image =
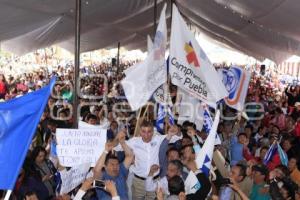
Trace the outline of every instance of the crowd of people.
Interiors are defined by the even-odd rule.
[[[55,75],[58,81],[49,99],[15,186],[11,199],[37,199],[41,200],[60,199],[103,199],[164,200],[186,199],[196,200],[209,199],[232,200],[267,200],[271,199],[280,200],[300,200],[300,85],[287,85],[276,78],[276,74],[262,75],[253,69],[246,100],[246,113],[248,117],[243,117],[234,110],[223,104],[222,109],[224,116],[238,116],[230,119],[221,118],[217,132],[221,140],[221,144],[215,146],[215,151],[220,152],[226,163],[222,168],[218,168],[216,161],[212,161],[212,166],[209,177],[202,170],[197,168],[195,158],[207,138],[207,133],[203,130],[197,130],[196,125],[187,121],[182,124],[171,125],[165,122],[165,133],[161,134],[157,132],[154,125],[156,121],[150,115],[142,120],[137,120],[138,116],[131,112],[114,112],[114,105],[126,103],[126,99],[120,83],[124,75],[124,71],[134,63],[122,63],[119,67],[103,64],[81,68],[80,93],[80,120],[91,125],[100,125],[107,130],[107,140],[104,151],[99,157],[95,167],[90,169],[90,176],[80,185],[68,194],[59,194],[59,171],[66,170],[52,153],[55,142],[55,133],[57,128],[72,128],[74,121],[70,107],[73,103],[74,71],[72,66],[60,66],[51,72],[44,69],[16,77],[0,74],[0,101],[6,101],[39,89],[48,83],[51,77]],[[186,194],[185,181],[190,171],[195,173],[200,185],[197,191],[191,194]],[[266,155],[271,145],[278,144],[287,156],[288,163],[283,163],[277,150],[266,163]],[[94,180],[102,180],[104,185],[101,189],[93,187]],[[172,90],[173,104],[177,93]]]

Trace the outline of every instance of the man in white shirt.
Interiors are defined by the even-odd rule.
[[[135,157],[134,166],[133,164],[132,170],[134,174],[132,186],[132,198],[136,200],[142,200],[155,199],[156,195],[155,192],[147,192],[145,186],[145,181],[149,174],[152,165],[159,165],[159,149],[161,144],[166,137],[169,141],[174,134],[178,133],[171,131],[166,135],[154,135],[153,126],[151,122],[144,121],[141,123],[140,136],[138,137],[134,137],[127,141],[128,146],[132,149]],[[159,173],[158,169],[157,172],[152,176],[156,177]]]
[[[170,160],[167,167],[167,174],[163,177],[159,179],[155,179],[151,173],[151,170],[150,173],[146,180],[146,190],[149,191],[156,191],[157,189],[157,187],[159,187],[163,189],[163,193],[169,195],[168,186],[168,181],[169,179],[175,177],[173,176],[178,176],[182,177],[183,171],[183,164],[178,160]]]
[[[256,142],[257,143],[258,143],[260,139],[264,138],[266,133],[266,127],[262,126],[258,128],[258,132],[255,134],[254,138]]]

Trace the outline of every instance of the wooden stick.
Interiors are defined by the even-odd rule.
[[[140,107],[139,112],[137,116],[137,120],[136,123],[133,137],[136,137],[137,133],[137,128],[139,124],[138,125],[139,121],[139,120],[141,113],[142,107],[141,109]]]

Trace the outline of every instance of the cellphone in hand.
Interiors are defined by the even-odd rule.
[[[105,189],[105,185],[104,181],[100,180],[94,180],[93,183],[93,187],[101,189]]]

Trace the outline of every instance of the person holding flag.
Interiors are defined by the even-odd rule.
[[[220,113],[218,110],[216,114],[215,120],[208,136],[202,148],[199,152],[195,153],[193,145],[188,145],[183,147],[181,151],[182,151],[182,161],[185,166],[190,170],[189,174],[185,182],[186,191],[188,195],[186,196],[190,199],[205,199],[210,191],[211,187],[211,184],[209,180],[209,175],[214,148],[214,143],[215,145],[217,127],[219,122]]]
[[[165,122],[165,117],[168,117],[168,120],[170,125],[174,125],[175,124],[174,119],[174,117],[169,106],[164,106],[161,104],[157,104],[159,105],[157,118],[156,121],[156,128],[159,133],[163,134],[164,130]]]
[[[264,158],[263,163],[267,166],[269,170],[272,170],[281,163],[282,164],[286,166],[288,165],[288,158],[285,151],[281,148],[281,146],[277,140],[274,140],[274,141],[268,150]]]

